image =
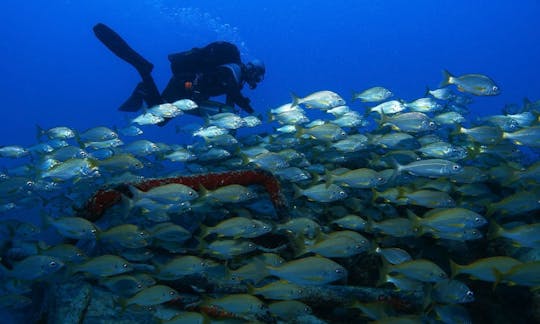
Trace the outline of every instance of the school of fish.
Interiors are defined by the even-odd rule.
[[[190,144],[159,143],[140,138],[144,129],[171,117],[181,121],[184,111],[198,108],[195,102],[186,99],[149,108],[122,128],[100,126],[81,131],[64,126],[38,130],[38,142],[31,146],[8,145],[0,147],[0,157],[4,167],[0,173],[0,308],[21,320],[68,323],[61,310],[68,308],[77,323],[130,321],[153,323],[339,323],[343,322],[414,323],[452,323],[493,322],[496,315],[510,322],[532,322],[539,319],[540,299],[540,101],[505,106],[501,114],[473,119],[468,116],[472,98],[496,95],[501,91],[491,78],[477,73],[455,77],[445,70],[440,89],[427,89],[423,97],[410,101],[394,98],[392,91],[380,86],[353,93],[350,105],[336,92],[321,90],[268,110],[268,119],[225,112],[206,117],[197,129],[177,128],[190,134]],[[278,217],[266,192],[258,186],[230,185],[211,190],[170,183],[144,192],[131,184],[145,179],[259,168],[277,176],[290,204],[285,219]],[[129,194],[93,223],[79,212],[97,189],[128,183]],[[270,133],[257,131],[268,124],[275,130]],[[521,312],[505,309],[511,304]],[[37,214],[33,221],[22,216]]]

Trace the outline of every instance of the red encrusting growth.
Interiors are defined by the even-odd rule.
[[[199,190],[202,187],[209,190],[214,190],[224,186],[235,184],[247,186],[256,184],[264,186],[269,195],[278,215],[282,214],[286,208],[286,201],[281,191],[279,181],[269,172],[262,170],[244,170],[240,171],[232,171],[217,173],[209,173],[197,175],[146,180],[141,182],[121,185],[108,190],[104,189],[99,190],[90,198],[85,207],[87,213],[86,218],[93,220],[97,219],[109,208],[120,201],[122,193],[129,194],[128,186],[131,185],[145,192],[157,187],[173,183],[185,185],[195,190]]]

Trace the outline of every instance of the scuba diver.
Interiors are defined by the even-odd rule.
[[[265,65],[259,60],[253,60],[245,64],[241,62],[239,50],[235,45],[223,41],[211,43],[202,48],[194,48],[188,51],[168,55],[173,74],[164,91],[160,94],[152,76],[153,65],[130,47],[119,35],[106,25],[99,23],[93,27],[94,33],[99,40],[116,55],[133,66],[138,72],[142,79],[128,99],[120,106],[118,110],[133,112],[140,109],[144,101],[148,107],[168,102],[170,103],[182,99],[190,99],[196,102],[200,107],[188,113],[199,115],[219,112],[223,109],[232,108],[236,105],[249,113],[255,112],[250,104],[250,99],[242,95],[241,90],[246,82],[250,89],[254,89],[263,80],[265,72]],[[217,111],[201,110],[210,97],[226,95],[226,104],[211,102],[219,107]],[[168,120],[157,125],[163,126]]]

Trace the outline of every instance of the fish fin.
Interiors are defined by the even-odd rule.
[[[291,106],[292,107],[298,106],[300,101],[300,97],[298,97],[295,93],[291,92],[292,101]]]
[[[445,87],[451,84],[452,84],[453,75],[450,73],[445,69],[444,69],[442,73],[443,73],[443,79],[440,85],[440,87]],[[459,86],[458,87],[459,89]]]

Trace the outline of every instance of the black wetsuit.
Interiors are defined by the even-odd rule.
[[[244,82],[242,79],[243,64],[231,63],[192,73],[186,73],[174,74],[161,95],[161,99],[165,102],[173,102],[182,99],[191,99],[197,102],[205,101],[212,97],[226,95],[226,105],[233,107],[236,105],[249,113],[253,113],[253,108],[251,107],[249,98],[243,96],[241,92]]]
[[[136,68],[142,79],[130,97],[119,109],[125,111],[139,111],[143,99],[149,107],[167,102],[172,102],[182,99],[191,99],[198,103],[205,101],[214,96],[226,95],[226,104],[231,107],[238,106],[250,114],[254,111],[250,104],[250,100],[242,95],[241,91],[245,82],[245,66],[240,59],[240,54],[236,46],[227,42],[213,42],[202,48],[194,48],[189,51],[169,55],[173,75],[164,91],[160,94],[152,76],[153,65],[130,47],[119,35],[106,25],[99,23],[93,27],[94,32],[98,39],[116,55]],[[196,114],[201,113],[196,111],[188,111]]]

